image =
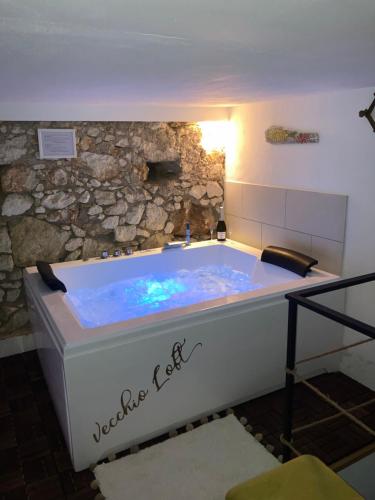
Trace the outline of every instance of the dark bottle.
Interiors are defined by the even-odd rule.
[[[217,240],[220,241],[225,241],[226,239],[226,225],[224,219],[224,208],[222,205],[220,208],[220,215],[219,220],[217,224]]]

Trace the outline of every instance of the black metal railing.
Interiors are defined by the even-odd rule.
[[[321,304],[308,298],[311,297],[338,290],[370,282],[375,281],[375,273],[370,273],[362,276],[336,281],[332,283],[316,286],[306,289],[286,294],[285,298],[289,300],[288,321],[288,329],[287,350],[286,373],[285,385],[286,393],[284,416],[283,432],[281,439],[283,446],[283,460],[284,462],[290,459],[292,451],[299,454],[292,444],[292,438],[294,389],[296,374],[295,369],[296,363],[297,318],[298,312],[298,306],[306,308],[316,313],[361,333],[373,340],[375,339],[375,327]],[[347,416],[348,412],[341,408],[333,401],[326,398],[332,405],[339,409],[338,415],[343,414]],[[327,355],[332,353],[332,351],[326,353],[322,353],[321,356]],[[362,344],[362,341],[346,347]],[[357,419],[353,418],[360,426],[361,422]],[[297,362],[309,361],[311,358]],[[374,435],[375,431],[370,430],[370,433]],[[306,383],[307,386],[311,388],[311,384]],[[343,350],[342,347],[336,351]]]

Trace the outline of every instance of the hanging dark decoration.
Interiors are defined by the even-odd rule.
[[[368,109],[362,110],[359,112],[359,116],[362,117],[366,117],[368,120],[375,133],[375,119],[372,115],[374,111],[375,105],[375,97]]]

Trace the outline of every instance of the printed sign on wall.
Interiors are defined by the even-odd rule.
[[[75,131],[74,129],[38,129],[39,152],[41,159],[56,159],[63,158],[68,159],[77,157]]]

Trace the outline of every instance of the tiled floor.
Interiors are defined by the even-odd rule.
[[[24,354],[0,359],[0,500],[11,500],[26,499],[35,500],[54,499],[58,500],[67,498],[74,500],[92,499],[95,495],[89,485],[93,478],[90,471],[75,473],[72,468],[69,457],[42,374],[36,353],[35,351]]]
[[[21,355],[0,359],[0,500],[56,500],[63,499],[76,500],[93,499],[96,493],[88,486],[93,477],[89,470],[78,473],[73,471],[69,458],[40,367],[36,353],[31,352]],[[304,452],[316,454],[329,464],[372,441],[368,435],[344,418],[331,421],[327,426],[321,426],[297,436],[294,444]],[[281,452],[278,440],[282,421],[283,399],[282,390],[243,404],[235,408],[237,417],[246,416],[256,433],[260,432],[264,434],[264,442],[275,446],[275,454]],[[314,383],[340,403],[350,407],[374,396],[368,389],[339,373],[319,376],[314,379]],[[296,425],[332,414],[332,409],[304,387],[298,386],[296,392]],[[361,409],[358,414],[369,425],[375,427],[375,403],[365,409]]]
[[[340,417],[294,435],[294,446],[301,452],[315,455],[330,465],[375,441],[370,435],[345,417]],[[275,456],[281,453],[281,446],[279,440],[282,424],[284,400],[284,391],[280,390],[238,406],[235,411],[237,415],[246,415],[254,429],[253,433],[264,433],[264,443],[275,445]],[[349,408],[374,398],[375,393],[357,382],[341,373],[324,374],[310,379],[315,386],[345,408]],[[297,384],[295,391],[294,427],[305,425],[314,421],[337,413],[335,409],[301,384]],[[375,403],[354,411],[353,415],[359,418],[370,427],[375,429]]]

